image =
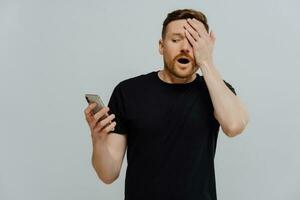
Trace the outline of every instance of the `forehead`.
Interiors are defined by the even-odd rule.
[[[182,33],[180,34],[184,35],[184,24],[186,23],[186,19],[179,19],[181,20],[176,20],[172,21],[167,25],[166,30],[166,34],[167,36],[171,36],[177,33]]]

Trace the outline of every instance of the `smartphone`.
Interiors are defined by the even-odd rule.
[[[85,97],[87,101],[89,104],[94,103],[98,104],[97,105],[93,110],[93,112],[92,110],[93,114],[95,114],[100,111],[104,106],[105,108],[105,106],[101,98],[96,94],[85,94]]]
[[[95,114],[99,111],[104,107],[105,107],[105,106],[101,98],[96,94],[85,94],[85,97],[87,101],[89,104],[93,103],[97,103],[97,106],[92,110],[93,114]],[[107,116],[108,118],[108,114],[107,112],[104,116],[99,119],[99,121],[100,121],[106,118]],[[114,128],[111,130],[114,131]],[[111,124],[111,122],[108,123]]]

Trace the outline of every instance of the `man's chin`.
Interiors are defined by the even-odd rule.
[[[190,65],[174,65],[176,66],[172,69],[176,70],[174,72],[178,77],[183,78],[188,78],[192,76],[195,72],[194,70],[196,69],[192,66]]]
[[[175,68],[175,71],[172,72],[179,78],[187,78],[191,77],[194,73],[195,72],[191,69],[193,68]]]

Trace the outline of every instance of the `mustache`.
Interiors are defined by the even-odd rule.
[[[181,53],[177,55],[173,60],[175,62],[181,57],[185,57],[189,59],[193,64],[194,62],[193,58],[189,55],[184,53]]]

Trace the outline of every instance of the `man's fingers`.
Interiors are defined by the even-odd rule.
[[[84,111],[86,115],[90,114],[94,108],[95,108],[97,104],[96,103],[92,103],[88,105],[88,106]]]
[[[185,30],[187,30],[194,39],[196,41],[198,41],[200,38],[200,36],[197,31],[192,28],[191,25],[190,26],[187,22],[184,26]]]
[[[190,20],[187,21],[190,22],[194,22],[192,23],[196,25],[194,26],[197,26],[197,31],[200,35],[201,37],[208,38],[209,36],[209,35],[203,23],[198,20],[194,18]]]
[[[103,123],[105,127],[106,125],[106,124],[112,121],[115,117],[115,116],[116,115],[112,114],[110,115],[106,118],[104,119],[100,122],[98,123]]]
[[[195,47],[196,45],[196,41],[195,40],[189,32],[190,31],[185,30],[185,34],[189,42],[191,43],[192,47]]]
[[[116,117],[114,116],[116,115],[112,114],[110,115],[104,119],[96,123],[98,124],[95,126],[95,130],[97,127],[97,130],[100,130],[105,127],[109,124],[111,123],[111,121]]]
[[[108,107],[105,107],[103,108],[98,112],[94,115],[95,120],[97,121],[105,116],[108,116],[108,113],[106,113],[110,110],[109,109]]]
[[[187,23],[197,32],[201,31],[200,30],[200,28],[198,24],[197,25],[195,21],[190,19],[189,17],[187,20]]]
[[[113,131],[116,125],[116,122],[112,122],[109,126],[107,126],[104,130],[105,133],[109,133],[109,132]]]
[[[89,123],[93,120],[93,116],[92,111],[96,106],[98,104],[94,103],[93,103],[89,104],[89,105],[84,111],[86,119]]]
[[[89,124],[91,129],[94,130],[97,125],[97,124],[102,118],[103,120],[105,115],[107,116],[108,114],[107,113],[109,109],[108,107],[105,107],[103,108],[95,114],[96,115],[91,116]]]
[[[107,133],[108,132],[112,130],[113,129],[114,129],[116,122],[110,122],[112,123],[108,122],[104,123],[103,120],[98,123],[97,124],[94,129],[94,132],[99,133],[97,132],[101,132],[103,131]]]

